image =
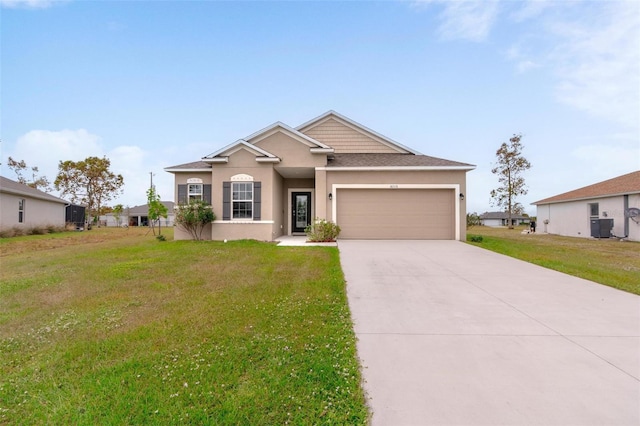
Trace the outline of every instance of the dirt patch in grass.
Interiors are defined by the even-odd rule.
[[[49,250],[63,247],[104,243],[108,241],[115,241],[138,236],[141,237],[152,235],[148,228],[140,227],[132,227],[128,228],[95,228],[90,231],[71,231],[52,234],[5,238],[0,239],[0,256],[6,256],[14,254],[28,253],[45,250]],[[170,229],[168,234],[173,235],[173,229]]]

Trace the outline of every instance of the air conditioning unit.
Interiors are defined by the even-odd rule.
[[[613,219],[591,219],[591,237],[596,238],[611,238],[611,231],[613,227]]]

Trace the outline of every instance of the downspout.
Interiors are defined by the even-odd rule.
[[[624,236],[626,239],[629,235],[629,222],[630,218],[629,217],[626,213],[628,211],[629,207],[629,196],[630,195],[626,194],[623,197],[623,213],[625,213],[623,217],[624,217]]]

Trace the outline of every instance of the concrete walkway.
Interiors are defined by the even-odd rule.
[[[339,241],[340,258],[347,282],[347,292],[358,341],[357,345],[374,425],[640,425],[640,297],[523,262],[456,241]]]
[[[333,242],[325,243],[318,243],[308,242],[306,236],[299,236],[282,236],[274,240],[277,242],[279,247],[285,247],[294,246],[301,247],[324,246],[337,246],[337,243]]]

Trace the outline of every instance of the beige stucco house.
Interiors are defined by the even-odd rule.
[[[178,204],[188,203],[190,199],[201,199],[211,204],[217,218],[203,233],[213,240],[252,239],[271,241],[283,235],[303,234],[305,228],[315,217],[330,220],[341,226],[341,239],[465,239],[466,210],[465,197],[467,172],[474,169],[474,165],[422,155],[334,111],[330,111],[294,128],[280,122],[271,125],[212,153],[195,162],[165,168],[175,176],[175,199]],[[175,236],[179,239],[189,237],[177,227]]]
[[[64,200],[10,179],[0,176],[0,229],[4,229],[16,227],[22,227],[27,228],[53,226],[65,227],[65,206],[70,204]]]
[[[603,238],[614,237],[626,238],[633,241],[640,241],[640,170],[541,200],[534,203],[537,207],[538,231],[567,236]]]

